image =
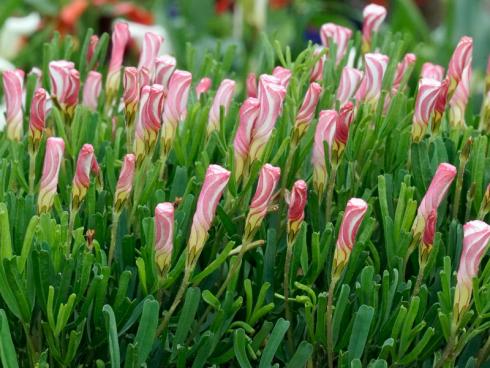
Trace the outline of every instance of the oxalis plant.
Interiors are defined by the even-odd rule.
[[[487,76],[481,113],[477,117],[467,107],[470,95],[472,40],[468,36],[459,40],[447,68],[426,62],[418,76],[413,72],[417,56],[406,50],[402,36],[378,31],[387,11],[373,4],[365,8],[362,33],[332,23],[321,27],[322,47],[309,46],[293,61],[290,50],[262,36],[254,72],[242,78],[232,75],[234,49],[208,53],[199,64],[190,45],[185,62],[157,54],[163,39],[147,32],[137,67],[123,66],[123,56],[130,37],[126,23],[115,23],[108,52],[109,36],[89,34],[78,48],[68,36],[45,45],[41,65],[26,76],[21,70],[6,71],[2,75],[7,124],[0,141],[0,356],[3,367],[141,367],[282,367],[472,367],[485,366],[490,354],[490,266],[485,255],[490,238],[490,226],[484,222],[490,209],[490,166],[488,136],[490,129],[490,80]]]

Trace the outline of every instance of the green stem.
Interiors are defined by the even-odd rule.
[[[289,308],[289,278],[293,246],[292,248],[292,243],[288,241],[285,261],[284,274],[284,280],[283,284],[284,288],[285,313],[286,319],[291,322],[292,318],[290,309]],[[287,332],[288,344],[288,348],[290,353],[294,352],[293,351],[293,341],[292,328],[291,325]]]
[[[29,154],[30,158],[29,163],[29,192],[30,194],[34,194],[35,180],[35,168],[37,152],[30,152]]]
[[[412,296],[417,296],[420,290],[420,287],[423,280],[425,268],[426,268],[426,262],[421,262],[420,265],[418,274],[414,288]]]
[[[461,160],[460,163],[457,175],[456,187],[454,201],[452,212],[452,216],[455,220],[456,219],[458,215],[459,207],[460,200],[463,183],[463,177],[466,164],[467,160]]]
[[[333,199],[333,195],[335,187],[336,178],[338,166],[333,164],[331,174],[328,178],[327,191],[327,200],[326,205],[325,222],[328,223],[331,221],[332,209]]]
[[[333,341],[333,328],[332,324],[333,318],[333,295],[335,288],[336,284],[338,280],[337,278],[333,277],[330,283],[328,292],[327,305],[327,319],[326,323],[327,333],[327,344],[328,368],[334,368],[333,361],[333,354],[334,356],[333,348],[334,350]]]
[[[115,251],[116,246],[117,232],[119,222],[120,212],[114,212],[113,217],[111,235],[111,241],[109,251],[108,259],[108,263],[109,267],[111,266]]]

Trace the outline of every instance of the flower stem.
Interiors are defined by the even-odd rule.
[[[426,268],[426,262],[421,262],[420,265],[418,274],[414,288],[412,296],[417,296],[420,290],[420,287],[423,280],[425,268]]]
[[[331,174],[328,178],[327,191],[327,196],[326,209],[325,218],[327,224],[331,221],[332,210],[333,194],[335,186],[337,172],[338,166],[333,164]]]
[[[29,154],[30,158],[29,163],[29,192],[30,194],[34,194],[35,179],[35,168],[37,152],[30,152]]]
[[[334,355],[333,348],[334,348],[333,343],[333,328],[332,324],[333,318],[333,295],[338,278],[333,277],[330,283],[328,292],[327,305],[327,318],[326,322],[327,334],[327,344],[328,368],[334,368],[333,361],[333,353]]]
[[[120,212],[114,212],[113,217],[111,235],[111,241],[109,251],[108,259],[108,263],[109,267],[111,266],[115,251],[116,246],[116,242],[118,226],[119,222]]]

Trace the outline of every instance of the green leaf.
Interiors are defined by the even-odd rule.
[[[233,345],[236,358],[241,368],[253,368],[249,361],[247,354],[246,349],[248,342],[246,338],[245,331],[241,328],[234,331]]]
[[[306,341],[302,341],[299,345],[296,351],[286,366],[286,367],[291,368],[300,367],[304,367],[309,359],[313,352],[313,345]]]
[[[357,312],[355,317],[348,349],[349,358],[349,362],[355,359],[360,359],[362,356],[368,336],[374,314],[374,308],[362,304]]]
[[[155,300],[147,299],[144,304],[139,326],[134,342],[138,347],[138,367],[145,363],[148,356],[152,349],[156,334],[156,330],[158,325],[159,303]]]
[[[8,368],[15,368],[19,366],[18,364],[15,347],[14,347],[10,332],[8,321],[5,311],[2,309],[0,309],[0,357],[3,367]]]
[[[177,352],[179,345],[184,344],[184,341],[187,336],[195,317],[199,304],[201,296],[200,289],[192,287],[187,290],[184,303],[180,315],[177,326],[177,329],[174,336],[172,346],[172,356],[174,357]]]
[[[275,327],[272,331],[268,342],[266,346],[263,351],[261,359],[260,358],[259,368],[263,368],[270,367],[275,354],[283,339],[289,327],[290,322],[280,318],[276,323]]]
[[[117,329],[116,320],[111,306],[107,304],[103,306],[103,310],[105,321],[106,330],[108,335],[110,360],[112,368],[116,368],[120,367],[120,356],[118,336]]]

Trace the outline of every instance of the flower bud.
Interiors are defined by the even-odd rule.
[[[135,155],[131,154],[126,154],[124,157],[123,163],[117,184],[114,196],[114,211],[119,214],[123,206],[127,201],[131,194],[133,183],[135,168],[136,159]]]
[[[448,91],[449,85],[449,79],[446,78],[442,80],[438,95],[435,102],[434,109],[433,119],[432,124],[432,128],[433,132],[438,132],[442,118],[446,108]]]
[[[487,248],[490,238],[490,226],[484,222],[476,220],[466,223],[463,228],[464,237],[463,238],[463,249],[461,254],[457,276],[457,283],[454,298],[454,310],[453,315],[456,321],[458,320],[461,315],[470,305],[472,293],[472,282],[473,278],[477,277],[479,266]]]
[[[32,99],[30,108],[29,125],[29,141],[31,145],[32,152],[38,152],[39,146],[46,123],[46,116],[48,112],[48,104],[49,96],[47,92],[42,88],[38,88],[35,92]]]
[[[397,64],[397,66],[394,79],[392,86],[392,90],[397,91],[402,81],[406,75],[409,71],[411,67],[416,61],[416,55],[412,53],[407,53],[404,57],[402,61]]]
[[[336,56],[335,54],[336,66],[342,60],[346,53],[349,41],[352,35],[352,31],[348,28],[332,23],[327,23],[321,26],[320,35],[323,46],[330,50],[331,46],[330,41],[333,41],[336,45]]]
[[[347,264],[354,245],[356,240],[357,233],[369,206],[364,200],[357,198],[351,198],[347,204],[340,227],[335,249],[332,270],[332,274],[333,278],[338,278]]]
[[[331,152],[335,133],[336,123],[338,116],[337,110],[325,110],[320,112],[319,119],[315,132],[312,156],[313,176],[313,186],[319,198],[321,198],[327,181],[327,168],[325,158],[324,142],[327,142],[329,151],[329,157],[331,157]]]
[[[296,143],[301,139],[313,118],[318,103],[322,92],[322,87],[318,83],[314,82],[310,84],[310,85],[306,93],[302,104],[296,116],[295,124],[294,129],[293,142]]]
[[[319,57],[317,62],[314,65],[311,71],[310,76],[310,83],[313,82],[318,82],[323,80],[323,74],[325,58],[325,55],[321,55],[321,49],[317,49],[313,52],[315,57]]]
[[[47,139],[42,175],[40,182],[40,186],[38,198],[38,212],[41,213],[47,212],[51,209],[57,189],[59,173],[65,146],[63,138],[51,137]]]
[[[429,124],[431,116],[434,110],[436,101],[441,87],[441,83],[433,79],[426,79],[424,78],[419,80],[417,97],[416,97],[414,113],[412,121],[412,140],[415,142],[420,142]]]
[[[333,142],[332,153],[332,165],[338,165],[338,164],[346,146],[349,134],[349,128],[351,123],[353,119],[353,104],[350,102],[341,108],[336,121],[336,125]]]
[[[71,117],[78,100],[80,85],[80,76],[78,71],[74,67],[74,63],[69,61],[61,60],[57,61],[51,61],[49,64],[49,69],[51,85],[51,94],[64,112],[65,112]]]
[[[360,84],[363,74],[362,72],[354,68],[347,66],[345,66],[342,71],[336,97],[340,104],[340,106],[344,106],[352,97],[356,92]]]
[[[167,90],[169,81],[176,67],[176,59],[169,55],[164,55],[155,59],[155,72],[154,83],[159,84],[163,86],[165,90]]]
[[[420,252],[420,258],[421,262],[427,262],[428,258],[433,246],[434,242],[437,220],[437,213],[436,209],[432,209],[428,216],[424,229],[422,238],[422,242]]]
[[[125,50],[127,44],[130,38],[128,24],[121,22],[117,22],[114,26],[114,30],[112,34],[112,42],[111,57],[109,65],[106,83],[106,92],[107,96],[114,96],[117,92],[119,88],[120,78],[120,72]]]
[[[94,161],[94,150],[92,144],[84,144],[81,149],[78,156],[76,167],[75,175],[73,179],[72,188],[72,205],[75,210],[79,208],[80,203],[82,202],[86,195],[88,189],[90,185],[90,174],[92,166],[92,162]]]
[[[387,13],[386,9],[382,6],[374,4],[369,4],[364,8],[363,12],[363,16],[362,37],[363,45],[362,43],[363,52],[367,52],[371,49],[371,45],[373,33],[378,32],[381,25],[386,17]]]
[[[355,98],[360,101],[365,101],[368,103],[376,103],[380,96],[384,76],[389,60],[388,56],[377,53],[369,53],[364,55],[365,67],[364,76]]]
[[[6,130],[8,139],[16,141],[21,141],[23,134],[23,119],[22,102],[23,88],[24,72],[19,69],[14,70],[7,70],[3,72],[3,79],[4,95],[6,106]]]
[[[212,81],[210,78],[206,77],[203,77],[196,86],[195,89],[197,99],[199,99],[202,94],[208,92],[212,85]]]
[[[202,250],[207,239],[209,230],[215,215],[216,209],[229,179],[230,172],[219,165],[210,165],[207,170],[203,185],[200,192],[193,218],[188,245],[186,264],[188,267],[194,265]]]
[[[145,67],[140,68],[142,69],[138,69],[138,82],[140,91],[144,86],[150,86],[151,84],[151,80],[150,71]]]
[[[94,71],[90,71],[84,85],[83,94],[83,105],[94,111],[97,110],[99,96],[101,91],[101,85],[102,75],[98,72]]]
[[[252,141],[249,152],[249,159],[251,163],[257,160],[261,159],[263,152],[273,130],[278,117],[281,115],[283,102],[286,94],[286,88],[279,83],[277,78],[266,75],[262,75],[259,79],[258,88],[258,97],[260,105],[259,112],[252,134]]]
[[[187,111],[187,105],[190,87],[192,80],[192,75],[189,71],[176,70],[172,75],[169,84],[168,93],[164,104],[162,134],[161,132],[162,151],[165,156],[169,153],[179,122],[185,118]]]
[[[151,32],[147,32],[144,36],[138,67],[138,69],[146,68],[149,72],[150,76],[153,72],[154,67],[155,63],[155,60],[159,53],[161,45],[163,42],[163,38],[159,35],[155,33]]]
[[[256,191],[251,201],[249,211],[246,219],[245,226],[244,242],[248,242],[252,240],[253,236],[260,226],[265,217],[273,195],[280,178],[280,168],[267,164],[262,167],[260,172]]]
[[[427,62],[422,65],[421,76],[421,78],[427,78],[434,79],[438,81],[442,81],[444,77],[445,70],[443,66],[437,64],[429,63],[431,62]]]
[[[123,96],[125,116],[128,127],[132,127],[136,113],[140,95],[139,79],[138,70],[134,67],[127,67],[124,69],[123,84]]]
[[[467,36],[463,36],[457,45],[449,62],[448,69],[449,85],[449,89],[448,93],[451,98],[457,86],[463,77],[463,72],[466,67],[471,65],[472,59],[473,46],[473,42],[472,38]]]
[[[174,219],[174,207],[172,203],[164,202],[157,205],[155,209],[155,242],[154,246],[155,252],[155,260],[161,275],[162,275],[168,270],[170,266],[173,247]]]
[[[307,185],[305,181],[301,180],[297,180],[294,184],[289,197],[288,222],[288,242],[292,243],[296,237],[296,236],[299,231],[304,218],[304,211],[307,201]]]
[[[241,177],[247,163],[247,159],[252,139],[252,135],[255,123],[258,116],[260,105],[258,99],[249,97],[243,103],[239,111],[239,124],[234,141],[234,159],[235,179],[238,181]]]
[[[224,79],[221,83],[217,91],[213,101],[212,106],[209,112],[208,124],[207,131],[209,136],[214,130],[219,130],[220,122],[220,111],[222,106],[223,108],[224,117],[226,117],[234,95],[235,91],[235,81],[228,79]]]
[[[247,97],[251,97],[256,98],[257,96],[257,77],[255,73],[252,72],[248,74],[246,81],[246,85]]]
[[[90,38],[87,50],[86,57],[86,61],[88,65],[91,63],[95,53],[95,51],[99,41],[99,37],[96,35],[92,35]]]
[[[471,65],[466,66],[462,73],[461,79],[457,86],[451,99],[449,102],[449,122],[450,126],[455,127],[462,127],[466,126],[465,119],[465,113],[468,102],[470,91],[470,87],[472,72]]]
[[[272,75],[278,79],[280,84],[281,85],[286,89],[287,89],[292,73],[289,69],[279,66],[278,66],[273,69]]]
[[[141,91],[139,110],[135,131],[134,151],[136,156],[138,166],[142,161],[143,157],[151,152],[156,142],[161,124],[161,120],[164,98],[164,93],[163,86],[157,85],[151,86],[144,86]]]

